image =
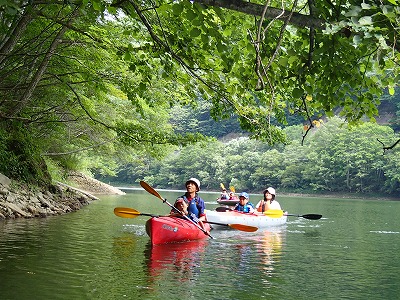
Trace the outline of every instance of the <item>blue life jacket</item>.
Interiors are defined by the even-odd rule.
[[[249,202],[244,205],[242,205],[239,203],[235,206],[234,210],[237,211],[241,212],[248,213],[250,212],[250,208],[253,208],[254,210],[254,205],[251,203]]]
[[[188,216],[189,218],[197,223],[200,216],[200,214],[202,210],[204,211],[204,200],[202,200],[196,193],[196,196],[189,202],[187,197],[186,194],[182,196],[179,198],[183,198],[188,204]]]

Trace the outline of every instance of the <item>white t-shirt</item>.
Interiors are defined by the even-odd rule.
[[[272,203],[269,204],[269,209],[280,210],[282,210],[280,205],[278,201],[274,200],[273,199]],[[260,208],[261,202],[261,201],[256,205],[256,209],[258,209],[259,206]]]
[[[270,209],[275,209],[273,210],[277,209],[275,210],[281,210],[281,205],[280,207],[279,201],[278,203],[275,199],[274,202],[273,200],[271,204],[270,202]]]

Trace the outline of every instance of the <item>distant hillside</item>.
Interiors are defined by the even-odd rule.
[[[383,100],[379,106],[379,117],[376,118],[378,124],[383,125],[391,126],[396,132],[400,132],[400,101],[395,101],[396,97],[395,99]]]
[[[239,123],[236,117],[232,117],[217,121],[213,120],[210,114],[210,105],[204,101],[199,100],[199,105],[196,107],[178,107],[174,108],[171,114],[171,122],[175,127],[177,133],[198,132],[206,136],[214,137],[219,139],[223,138],[228,139],[245,133],[240,127]],[[381,102],[378,108],[380,114],[375,118],[378,124],[392,127],[396,132],[400,132],[400,88],[395,95],[391,96],[387,94],[382,97]],[[289,126],[294,125],[301,124],[305,122],[304,118],[299,115],[291,115],[287,112],[286,117]],[[283,126],[278,124],[272,120],[272,123],[279,126]],[[338,109],[335,114],[339,114],[340,109]]]

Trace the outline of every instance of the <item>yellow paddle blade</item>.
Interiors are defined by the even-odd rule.
[[[226,224],[230,227],[237,230],[248,232],[254,232],[258,230],[258,227],[251,226],[240,224]]]
[[[220,186],[223,191],[225,188],[224,184],[222,183],[220,183]]]
[[[275,218],[279,218],[283,216],[284,212],[283,210],[274,210],[270,209],[272,210],[268,210],[264,212],[264,214],[270,217]]]
[[[117,208],[114,208],[114,214],[120,217],[127,218],[134,218],[139,216],[142,214],[138,211],[130,208],[119,207],[115,207]]]
[[[234,193],[235,193],[235,189],[234,186],[230,186],[230,191]]]
[[[164,200],[160,194],[152,187],[147,183],[144,181],[140,181],[140,185],[148,192],[153,195],[164,201]]]

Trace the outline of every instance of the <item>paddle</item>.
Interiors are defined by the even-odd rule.
[[[254,232],[258,230],[258,227],[250,226],[242,224],[229,224],[206,221],[203,221],[203,222],[216,225],[227,226],[234,229],[247,232]]]
[[[222,212],[231,211],[233,210],[227,207],[218,207],[215,209],[217,212]]]
[[[268,210],[263,213],[266,215],[273,218],[279,218],[283,216],[284,215],[284,211],[282,210]],[[323,216],[319,214],[307,214],[303,215],[291,214],[286,214],[286,216],[289,216],[302,217],[306,219],[317,220],[321,218]],[[222,212],[231,211],[233,210],[227,207],[217,207],[216,210],[218,212]]]
[[[149,214],[147,213],[142,213],[134,209],[130,208],[121,207],[117,207],[115,208],[114,209],[114,214],[120,217],[125,218],[135,218],[139,216],[145,216],[156,217],[160,217],[160,215]]]
[[[144,181],[140,181],[140,184],[146,191],[155,196],[161,200],[169,206],[174,210],[179,213],[181,213],[178,209],[161,196],[156,190],[147,183]],[[200,230],[205,234],[209,236],[212,240],[213,238],[209,232],[200,227],[200,225],[185,215],[182,215],[185,219],[191,222]]]
[[[131,208],[121,207],[117,207],[115,208],[114,209],[114,214],[120,217],[125,218],[135,218],[139,216],[141,216],[160,217],[160,215],[156,215],[147,213],[142,213],[136,210]],[[206,223],[217,225],[227,226],[234,229],[242,231],[251,232],[257,231],[258,227],[249,226],[241,224],[227,224],[214,222],[204,221]]]
[[[306,219],[317,220],[321,218],[323,216],[319,214],[307,214],[303,215],[291,214],[286,214],[286,216],[290,216],[301,217]],[[270,217],[274,217],[278,218],[283,216],[284,215],[284,211],[282,210],[268,210],[264,212],[264,214]]]

